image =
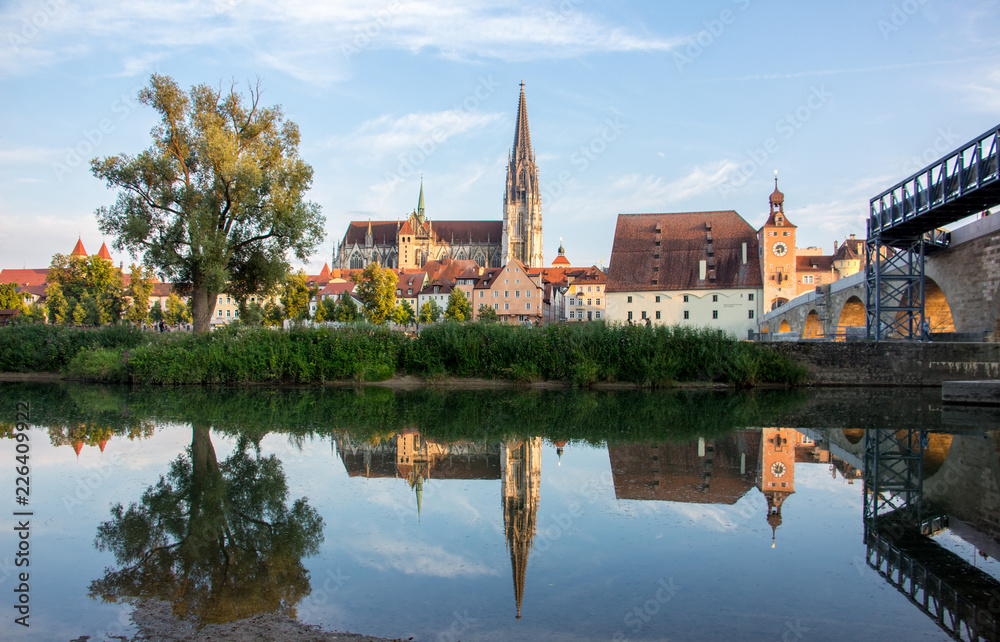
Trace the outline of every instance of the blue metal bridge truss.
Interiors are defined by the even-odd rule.
[[[1000,124],[871,199],[866,244],[866,322],[868,338],[876,340],[913,340],[919,338],[924,318],[925,283],[924,258],[947,248],[950,242],[950,233],[940,228],[1000,204],[1000,173],[997,168],[1000,155]]]

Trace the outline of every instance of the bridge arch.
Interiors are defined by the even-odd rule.
[[[811,309],[806,318],[802,334],[802,339],[820,338],[825,335],[822,322],[818,313],[815,309]]]
[[[779,326],[778,332],[781,333],[787,332],[791,332],[791,328],[790,325],[786,319],[782,319]]]
[[[837,335],[843,335],[848,327],[859,327],[864,328],[866,324],[866,310],[865,303],[857,296],[851,295],[845,302],[840,313],[837,324]]]

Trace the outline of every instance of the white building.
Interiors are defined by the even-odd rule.
[[[663,325],[683,324],[719,328],[744,339],[757,330],[757,321],[762,314],[762,286],[756,231],[734,211],[649,214],[619,214],[608,275],[607,296],[607,316],[610,321]]]

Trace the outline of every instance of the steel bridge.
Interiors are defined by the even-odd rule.
[[[923,500],[923,451],[929,431],[917,429],[895,431],[867,429],[865,437],[864,482],[864,535],[866,547],[866,563],[955,640],[1000,642],[1000,581],[974,567],[959,556],[945,549],[929,537],[947,527],[947,516]]]
[[[1000,155],[1000,124],[871,199],[866,246],[866,328],[868,338],[876,340],[913,340],[919,338],[924,320],[924,299],[925,293],[924,258],[949,247],[950,234],[941,227],[1000,204],[1000,173],[997,168]]]

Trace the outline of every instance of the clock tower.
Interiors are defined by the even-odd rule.
[[[777,172],[775,172],[775,188],[769,199],[769,217],[759,232],[759,241],[761,268],[764,282],[763,291],[765,310],[771,310],[785,303],[796,296],[796,226],[789,222],[784,213],[784,195],[777,188]]]
[[[793,428],[764,428],[762,433],[760,467],[758,479],[759,487],[767,502],[767,520],[772,529],[772,549],[775,545],[776,529],[782,524],[781,508],[786,498],[794,492],[794,478],[795,450],[798,434]]]

